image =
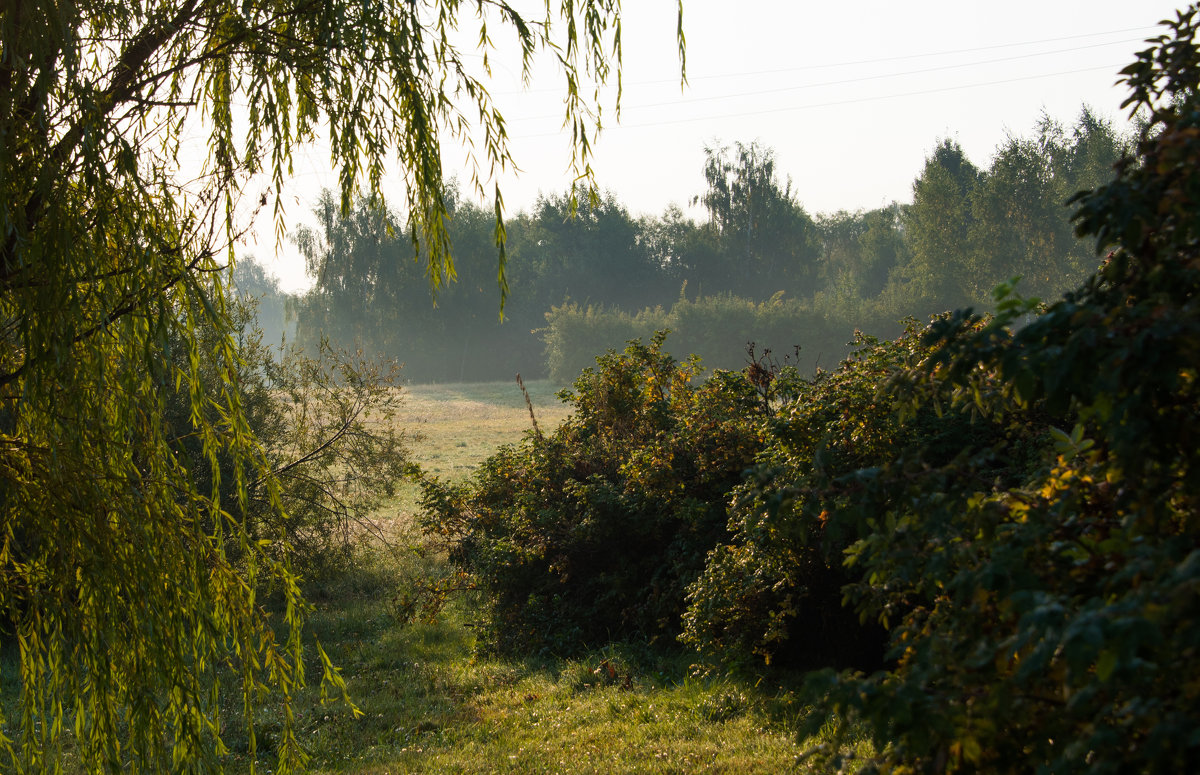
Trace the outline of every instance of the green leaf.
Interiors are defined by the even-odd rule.
[[[1110,650],[1104,650],[1100,654],[1096,661],[1095,672],[1098,678],[1102,681],[1108,681],[1116,668],[1118,663],[1118,657],[1114,651]]]

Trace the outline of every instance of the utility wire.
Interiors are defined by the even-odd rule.
[[[997,44],[935,52],[919,53],[833,63],[807,65],[799,67],[747,72],[732,74],[717,74],[693,78],[688,81],[788,73],[810,70],[827,69],[953,55],[1068,41],[1110,35],[1151,31],[1159,28],[1152,26],[1148,26],[1035,40],[1031,41]],[[1081,47],[1086,48],[1126,42],[1141,42],[1142,38],[1135,41],[1113,41]],[[644,83],[677,83],[677,79],[661,79],[656,81],[649,81]],[[1068,51],[1077,49],[1064,49]]]
[[[994,64],[1068,53],[1135,41],[1122,40],[1085,46],[960,63],[941,65],[925,68],[826,81],[727,94],[685,98],[663,102],[622,105],[622,112],[660,107],[670,107],[705,102],[784,93],[812,89],[875,81]],[[561,114],[548,114],[537,116],[511,118],[510,123],[526,121],[540,121],[561,118]]]
[[[720,120],[731,118],[767,115],[909,97],[994,86],[1040,79],[1100,71],[1114,71],[1122,66],[1118,64],[997,80],[956,86],[942,87],[891,94],[831,101],[767,109],[747,111],[637,123],[621,123],[605,127],[606,131],[621,129],[643,128]],[[513,136],[514,141],[562,136],[560,132],[529,135]]]
[[[723,73],[701,76],[689,76],[688,82],[795,73],[813,70],[827,69],[946,56],[1084,39],[1110,35],[1156,31],[1158,26],[1146,26],[1026,41],[930,52],[898,55],[886,57],[807,65],[796,67],[732,73]],[[509,96],[517,94],[560,93],[561,87],[548,87],[541,89],[519,90],[496,92],[495,96]],[[642,81],[627,81],[625,86],[636,86],[680,83],[676,78]],[[1093,44],[1099,46],[1130,42],[1141,42],[1142,38]],[[1062,49],[1059,53],[1078,49]]]

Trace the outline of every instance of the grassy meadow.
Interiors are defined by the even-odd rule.
[[[295,701],[299,732],[317,773],[772,773],[804,770],[799,759],[805,749],[788,730],[804,707],[787,688],[753,677],[734,679],[680,650],[637,644],[609,645],[577,660],[536,653],[523,659],[499,657],[475,649],[478,602],[469,589],[453,593],[435,617],[408,606],[414,591],[434,579],[455,580],[441,553],[416,530],[412,516],[415,493],[408,491],[380,516],[387,543],[364,537],[353,566],[335,578],[310,585],[311,630],[341,670],[360,715],[342,702],[322,703],[315,687]],[[408,389],[402,423],[425,438],[412,448],[422,467],[443,478],[465,477],[500,444],[517,442],[531,425],[525,400],[514,382],[473,385],[418,386]],[[258,754],[251,756],[243,723],[232,706],[227,737],[234,771],[246,771],[252,759],[269,770],[272,744],[281,727],[277,709],[268,702],[256,720]],[[527,385],[543,433],[550,430],[568,414],[548,382]],[[309,676],[320,675],[315,649]]]
[[[459,478],[467,476],[502,444],[517,443],[532,426],[529,409],[515,380],[507,382],[428,384],[405,387],[405,400],[398,420],[405,429],[425,437],[412,445],[415,460],[428,472],[443,478]],[[569,408],[555,396],[560,389],[548,380],[525,383],[539,427],[545,432],[551,431],[569,414]]]

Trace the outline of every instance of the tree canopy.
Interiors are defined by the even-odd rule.
[[[87,770],[215,770],[221,755],[222,670],[240,677],[243,712],[249,715],[269,684],[287,698],[306,677],[300,640],[304,603],[287,564],[243,528],[248,486],[271,473],[247,422],[236,387],[238,362],[220,269],[233,258],[242,192],[253,174],[266,174],[272,192],[261,199],[282,222],[281,199],[297,148],[323,133],[339,173],[342,212],[360,189],[377,196],[385,174],[403,178],[407,231],[433,285],[452,275],[441,153],[443,141],[472,144],[472,185],[480,193],[491,172],[513,165],[503,118],[484,81],[500,34],[512,37],[526,78],[538,55],[557,60],[564,80],[564,122],[574,141],[576,172],[589,179],[591,146],[606,114],[599,87],[620,77],[620,20],[618,0],[549,1],[534,19],[509,3],[265,0],[155,0],[141,4],[100,0],[47,4],[17,0],[0,7],[0,502],[0,638],[20,664],[20,717],[1,719],[0,752],[6,772],[55,769],[69,747]],[[286,627],[278,637],[262,612],[259,590],[268,584],[286,598]],[[277,742],[281,769],[293,768],[304,758],[290,726]],[[172,395],[183,395],[191,411],[186,429],[162,421]],[[500,287],[505,279],[500,191],[495,191]],[[197,146],[205,149],[202,171],[188,180],[187,157]],[[185,438],[204,452],[198,459],[181,452]],[[339,682],[326,659],[325,680]]]

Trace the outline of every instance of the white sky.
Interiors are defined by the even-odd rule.
[[[611,190],[633,213],[659,215],[671,202],[683,206],[703,189],[704,146],[757,140],[775,150],[779,174],[791,178],[799,201],[812,214],[871,208],[911,198],[911,183],[940,138],[956,139],[975,163],[985,166],[1007,134],[1029,134],[1042,112],[1069,126],[1084,103],[1123,126],[1125,89],[1113,86],[1118,73],[1184,0],[936,0],[839,2],[835,0],[685,0],[688,86],[681,92],[675,38],[676,0],[624,0],[624,86],[620,125],[609,116],[593,162],[601,188]],[[530,208],[539,194],[565,191],[571,183],[569,137],[561,133],[562,82],[552,66],[538,71],[528,92],[519,91],[516,56],[493,58],[493,94],[507,119],[521,175],[501,179],[507,214]],[[316,147],[298,155],[302,165],[286,192],[288,228],[306,221],[321,187],[337,187],[324,150]],[[254,255],[292,291],[306,286],[302,263],[289,244],[276,246],[270,224],[260,224],[258,235],[241,253]],[[457,152],[447,151],[447,171],[468,178]]]

